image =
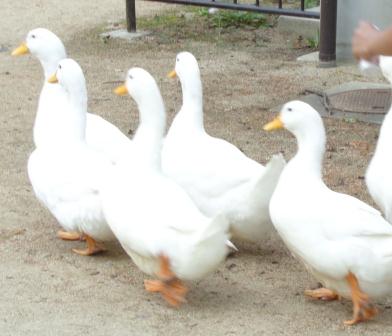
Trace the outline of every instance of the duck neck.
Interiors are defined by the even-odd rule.
[[[53,75],[56,71],[58,62],[49,60],[44,60],[40,59],[40,62],[44,71],[45,82],[51,75]]]
[[[390,156],[390,146],[392,142],[392,106],[389,111],[386,115],[380,129],[379,137],[376,148],[375,155],[379,156],[383,154]]]
[[[59,51],[54,53],[49,53],[46,55],[42,55],[38,58],[44,71],[45,81],[52,75],[56,72],[58,64],[61,60],[67,57],[65,50],[64,50]]]
[[[325,149],[326,137],[324,128],[322,124],[321,124],[319,129],[316,128],[312,129],[308,129],[303,132],[300,131],[295,134],[298,144],[298,150],[296,155],[294,159],[296,163],[301,165],[301,170],[306,173],[306,177],[312,176],[321,180],[322,176],[322,165]]]
[[[66,138],[70,141],[75,142],[85,142],[86,125],[87,111],[87,91],[84,85],[78,87],[74,87],[69,91],[67,91],[68,101],[69,105],[69,109],[64,111],[64,125],[59,125],[60,127],[64,127],[63,133]]]
[[[147,97],[141,102],[136,101],[139,109],[139,125],[133,140],[137,152],[138,158],[142,164],[154,170],[159,171],[161,170],[161,154],[162,142],[165,130],[166,121],[166,117],[163,100],[159,92],[158,92],[153,96]]]
[[[197,130],[204,130],[203,117],[203,108],[202,85],[199,73],[195,73],[192,77],[186,78],[183,80],[181,80],[181,84],[183,96],[183,104],[181,110],[181,117],[184,124]]]

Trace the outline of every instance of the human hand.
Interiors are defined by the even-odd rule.
[[[382,33],[373,25],[367,22],[360,22],[360,23],[353,33],[352,44],[352,50],[353,54],[356,59],[363,59],[371,61],[378,56],[378,52],[374,48],[375,43]]]

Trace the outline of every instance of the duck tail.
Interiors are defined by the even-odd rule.
[[[229,223],[224,215],[219,215],[218,216],[209,221],[198,236],[194,246],[194,255],[193,260],[200,265],[195,265],[196,269],[202,269],[206,271],[199,276],[203,276],[215,270],[226,257],[229,252],[229,247],[234,248],[236,247],[229,241]]]
[[[270,199],[271,198],[279,179],[281,173],[286,165],[286,161],[281,153],[272,156],[270,160],[266,165],[261,176],[258,179],[256,183],[252,194],[250,199],[257,200],[259,203],[261,199],[265,199],[268,204]]]

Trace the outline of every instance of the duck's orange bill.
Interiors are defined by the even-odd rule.
[[[167,77],[171,78],[175,78],[177,75],[177,74],[175,70],[172,70],[172,71],[168,73]]]
[[[114,92],[115,94],[120,96],[125,95],[129,92],[128,91],[125,85],[123,85],[125,84],[121,85],[116,88],[115,88]]]
[[[17,56],[27,54],[29,53],[29,50],[25,42],[22,42],[20,46],[13,50],[11,54],[13,56]]]
[[[284,128],[283,122],[281,120],[280,116],[279,116],[275,118],[275,119],[268,123],[263,126],[263,129],[266,131],[270,131]]]
[[[58,80],[56,74],[54,74],[50,76],[47,81],[48,81],[48,82],[53,84],[54,83],[58,83]]]

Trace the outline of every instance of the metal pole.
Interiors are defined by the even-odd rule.
[[[321,0],[320,7],[320,40],[319,63],[319,67],[332,67],[336,66],[336,36],[337,14],[337,0]]]
[[[130,32],[136,32],[136,15],[135,4],[135,0],[126,0],[126,11],[127,31]]]

